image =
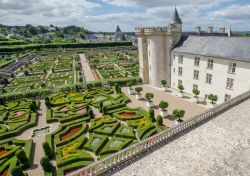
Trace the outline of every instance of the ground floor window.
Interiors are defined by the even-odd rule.
[[[178,86],[181,85],[182,85],[182,80],[178,80]]]
[[[231,95],[225,94],[224,102],[225,101],[226,102],[230,100],[231,99]]]
[[[197,84],[193,84],[193,89],[198,89],[198,85]]]

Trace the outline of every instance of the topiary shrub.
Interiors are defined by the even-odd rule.
[[[28,168],[29,164],[29,161],[24,150],[22,149],[20,150],[18,150],[15,155],[16,155],[17,158],[20,163],[21,164],[23,168]]]
[[[54,158],[53,157],[53,152],[48,142],[45,142],[42,144],[45,155],[50,159]]]
[[[154,121],[155,123],[155,113],[153,108],[150,108],[149,111],[149,117],[153,123]]]
[[[42,167],[45,172],[52,172],[53,165],[52,164],[47,156],[43,156],[45,157],[41,158],[40,163]]]
[[[91,120],[92,119],[94,118],[94,114],[92,109],[89,109],[88,114]]]
[[[24,174],[22,169],[20,169],[22,168],[18,166],[14,166],[11,170],[10,172],[12,176],[25,176],[25,174]]]
[[[157,120],[156,120],[158,125],[162,125],[163,123],[163,117],[160,115],[157,116]]]

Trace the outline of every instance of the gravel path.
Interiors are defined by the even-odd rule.
[[[33,176],[37,176],[43,174],[43,170],[41,166],[40,165],[40,160],[44,155],[42,144],[45,140],[45,135],[41,136],[32,138],[33,140],[33,161],[30,169],[27,171],[28,175]],[[51,127],[51,132],[52,132],[56,131],[59,125],[59,123],[57,123],[47,124],[46,119],[46,107],[45,102],[44,100],[40,100],[41,104],[39,112],[38,110],[39,115],[38,122],[37,126],[29,129],[24,132],[20,135],[15,138],[19,139],[26,140],[31,138],[31,135],[34,129],[40,129],[49,126]]]
[[[87,61],[84,54],[80,54],[80,59],[82,66],[82,70],[83,70],[86,81],[87,82],[91,81],[95,81],[95,78],[89,65],[87,62]]]
[[[249,120],[250,113],[249,109],[250,105],[250,100],[249,100],[229,110],[203,125],[195,129],[173,141],[153,152],[149,152],[146,156],[133,163],[127,167],[115,173],[114,176],[128,176],[126,175],[137,176],[191,176],[246,176],[250,175],[250,118]]]
[[[143,85],[143,91],[141,94],[144,98],[146,93],[153,93],[154,95],[153,101],[154,105],[158,105],[161,101],[166,101],[169,103],[169,107],[167,109],[170,115],[171,115],[174,109],[184,109],[186,113],[185,114],[184,120],[195,116],[207,110],[208,109],[204,107],[190,102],[184,99],[171,95],[171,94],[158,89],[159,88],[154,88],[148,85]],[[138,100],[137,100],[135,95],[129,95],[128,92],[128,88],[126,87],[122,89],[123,93],[127,95],[132,101],[132,102],[128,104],[129,107],[134,108],[140,107],[147,111],[149,109],[146,105],[146,101]],[[169,117],[164,119],[164,124],[169,127],[170,127],[176,124],[175,120],[170,116]],[[155,116],[160,115],[160,109],[156,107],[155,112]]]

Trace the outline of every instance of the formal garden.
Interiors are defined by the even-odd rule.
[[[23,169],[27,169],[30,165],[32,161],[31,158],[31,154],[33,145],[32,140],[26,139],[28,140],[19,140],[13,137],[15,137],[23,132],[27,129],[36,125],[38,118],[37,110],[38,110],[41,102],[26,99],[22,101],[0,101],[0,112],[0,176],[6,176],[11,175],[9,171],[12,169],[14,173],[15,172],[19,173],[17,166],[21,167]]]
[[[86,58],[88,59],[89,63],[90,66],[94,74],[97,79],[117,78],[128,77],[134,77],[139,75],[138,55],[137,51],[130,50],[127,50],[123,51],[110,51],[94,52],[90,52],[86,54]]]
[[[49,88],[60,87],[79,83],[80,82],[84,82],[84,78],[83,74],[81,70],[81,65],[80,60],[78,55],[58,55],[54,56],[40,56],[34,59],[34,61],[25,65],[25,66],[20,68],[23,75],[15,79],[6,87],[3,89],[7,92],[15,92],[26,91],[32,89],[38,89]]]
[[[60,93],[46,98],[47,112],[47,122],[59,121],[61,124],[58,130],[51,134],[47,135],[46,140],[52,152],[47,157],[51,159],[55,157],[58,170],[57,171],[57,175],[65,175],[75,170],[89,165],[142,140],[144,140],[166,128],[163,124],[155,120],[154,116],[150,116],[149,113],[142,109],[132,109],[127,107],[126,105],[130,100],[121,92],[120,87],[116,85],[115,87],[99,88],[91,88],[83,92]],[[102,113],[97,116],[93,113],[97,111]]]

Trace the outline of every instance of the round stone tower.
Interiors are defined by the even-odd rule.
[[[175,7],[173,18],[172,16],[172,21],[170,25],[165,27],[150,27],[136,28],[138,39],[139,60],[140,68],[140,77],[142,77],[145,84],[149,84],[157,87],[161,87],[161,80],[166,80],[170,86],[171,76],[171,56],[170,54],[173,47],[180,41],[181,37],[182,27],[182,23],[177,11]]]

